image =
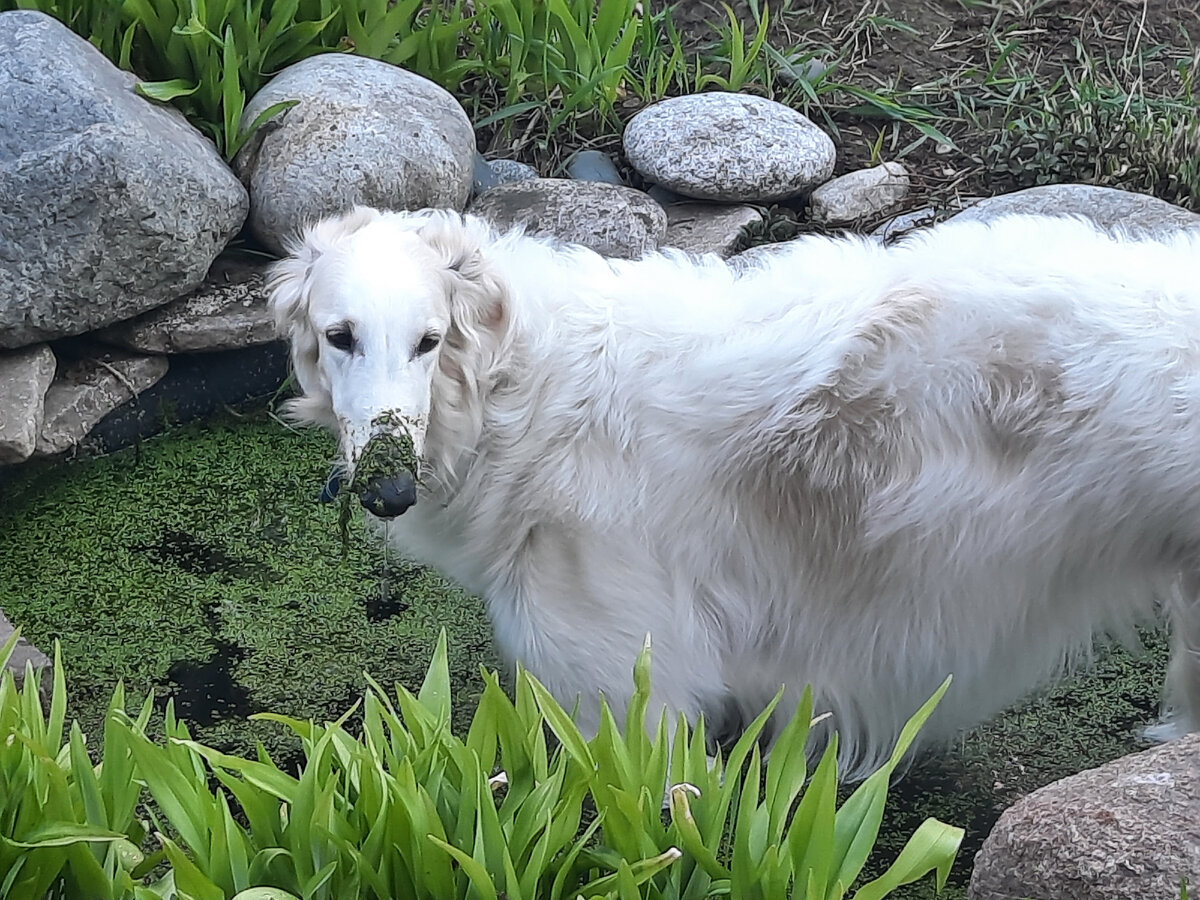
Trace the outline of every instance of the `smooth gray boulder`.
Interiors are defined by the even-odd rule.
[[[22,685],[27,664],[31,664],[35,671],[48,669],[52,661],[40,650],[23,637],[18,638],[15,648],[4,667],[13,672],[16,685],[20,687]],[[16,629],[8,618],[0,610],[0,646],[6,644],[15,633]]]
[[[88,358],[69,366],[58,374],[46,393],[44,418],[35,453],[40,456],[54,455],[72,449],[111,411],[132,400],[161,379],[168,371],[168,359],[162,356],[138,356],[121,353],[110,353],[104,359]]]
[[[702,203],[681,203],[667,206],[668,228],[660,245],[680,249],[695,254],[715,253],[723,257],[728,257],[738,249],[747,228],[763,222],[762,213],[756,208],[743,205],[729,205]]]
[[[510,159],[487,160],[477,152],[474,156],[472,186],[472,196],[476,196],[498,185],[514,181],[532,179],[540,176],[533,167],[519,161]]]
[[[667,217],[664,210],[644,193],[631,188],[599,182],[564,179],[532,179],[501,185],[486,192],[474,200],[468,211],[488,220],[501,232],[520,225],[530,234],[548,235],[569,243],[581,244],[609,257],[638,258],[657,248],[667,229]]]
[[[810,200],[811,219],[817,223],[829,225],[844,225],[886,212],[901,203],[909,192],[910,183],[907,169],[899,162],[886,162],[877,166],[848,173],[825,183],[813,191]]]
[[[1108,231],[1123,230],[1136,235],[1163,235],[1182,228],[1200,227],[1200,216],[1155,197],[1110,188],[1079,184],[1059,184],[1040,186],[984,199],[954,216],[953,221],[989,221],[1011,214],[1031,214],[1057,216],[1082,216]]]
[[[567,173],[569,177],[578,180],[594,181],[619,185],[625,184],[615,163],[609,155],[601,151],[589,149],[579,151],[572,156],[567,165]]]
[[[1017,900],[1022,897],[1043,900],[1179,900],[1181,879],[1186,877],[1193,887],[1200,884],[1200,734],[1194,734],[1055,782],[1023,798],[1001,816],[976,857],[968,894],[969,900]]]
[[[268,308],[265,287],[266,277],[261,267],[242,267],[231,269],[222,268],[213,272],[200,288],[188,295],[134,319],[98,332],[97,337],[109,343],[139,352],[155,354],[176,354],[230,350],[265,344],[276,339],[274,320]]]
[[[114,67],[96,48],[49,16],[33,11],[0,12],[0,347],[17,347],[56,337],[79,334],[147,311],[199,285],[213,260],[240,228],[248,207],[248,195],[212,145],[175,110],[134,94],[135,77]]]
[[[393,211],[431,207],[463,209],[471,193],[476,144],[472,125],[456,99],[432,81],[388,63],[350,54],[328,53],[307,58],[282,70],[248,102],[242,120],[244,128],[273,104],[291,100],[300,101],[261,127],[236,156],[234,166],[251,195],[250,227],[257,238],[272,250],[283,253],[284,242],[307,223],[360,204]]]
[[[771,202],[792,198],[826,181],[832,175],[837,155],[832,139],[808,118],[778,102],[756,96],[724,92],[709,92],[666,99],[639,112],[627,125],[622,140],[627,160],[645,179],[690,198],[734,202]]]
[[[44,416],[44,396],[55,374],[56,360],[53,352],[47,344],[41,344],[12,351],[0,351],[0,465],[18,463],[28,458],[34,451]]]

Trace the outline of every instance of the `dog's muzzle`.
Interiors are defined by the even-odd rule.
[[[409,471],[401,471],[393,475],[375,477],[369,480],[359,496],[362,507],[377,518],[391,519],[401,515],[417,502],[417,488],[414,476]]]

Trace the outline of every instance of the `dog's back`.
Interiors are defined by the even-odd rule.
[[[900,725],[949,673],[957,679],[930,731],[941,736],[986,717],[1090,650],[1094,635],[1126,632],[1167,596],[1178,597],[1175,679],[1191,716],[1200,696],[1196,580],[1200,559],[1200,242],[1189,236],[1161,244],[1114,241],[1079,222],[1025,218],[994,224],[947,225],[888,249],[857,240],[810,239],[741,272],[672,256],[621,264],[540,248],[546,264],[531,267],[515,245],[487,249],[516,306],[512,365],[487,403],[486,424],[458,493],[401,523],[409,545],[486,597],[502,649],[543,679],[569,706],[579,694],[584,725],[594,725],[596,692],[620,699],[644,632],[653,634],[656,700],[690,714],[753,716],[784,682],[795,695],[808,682],[841,734],[844,761],[862,771],[886,757]]]

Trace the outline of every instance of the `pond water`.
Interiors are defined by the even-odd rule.
[[[60,640],[75,714],[94,733],[115,683],[123,678],[133,706],[153,689],[162,706],[170,697],[201,739],[232,752],[252,752],[256,738],[278,753],[296,749],[280,727],[245,721],[249,713],[269,710],[304,717],[335,718],[361,696],[367,671],[382,684],[420,684],[440,628],[447,628],[463,722],[469,717],[471,695],[479,690],[478,665],[496,665],[481,604],[434,575],[387,556],[367,539],[356,521],[348,547],[342,547],[335,508],[317,502],[334,446],[323,434],[290,431],[266,415],[189,426],[104,458],[0,472],[0,605],[34,642],[48,651]]]
[[[124,680],[133,708],[153,689],[160,712],[170,698],[197,738],[230,753],[252,753],[257,740],[284,763],[299,749],[281,727],[246,719],[263,710],[325,721],[341,714],[362,694],[368,673],[383,685],[419,686],[440,628],[447,628],[458,728],[466,726],[481,684],[478,667],[498,665],[481,604],[434,574],[389,557],[353,524],[349,546],[342,547],[335,507],[317,502],[334,448],[331,440],[317,432],[289,430],[263,411],[180,428],[116,455],[0,472],[0,607],[45,651],[60,640],[71,699],[70,712],[94,735],[116,681]],[[969,829],[949,897],[962,896],[972,857],[999,813],[1015,798],[1042,784],[1146,746],[1137,732],[1154,718],[1165,661],[1162,637],[1147,634],[1148,652],[1136,658],[1123,651],[1107,654],[1089,675],[1067,682],[969,734],[956,746],[921,759],[895,789],[881,844],[881,863],[892,858],[907,834],[928,814]],[[902,897],[932,896],[932,887],[921,885]]]

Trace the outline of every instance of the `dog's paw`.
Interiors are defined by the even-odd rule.
[[[1183,717],[1173,713],[1166,713],[1157,724],[1151,725],[1143,729],[1143,735],[1147,740],[1157,743],[1165,743],[1183,736],[1195,730]]]

